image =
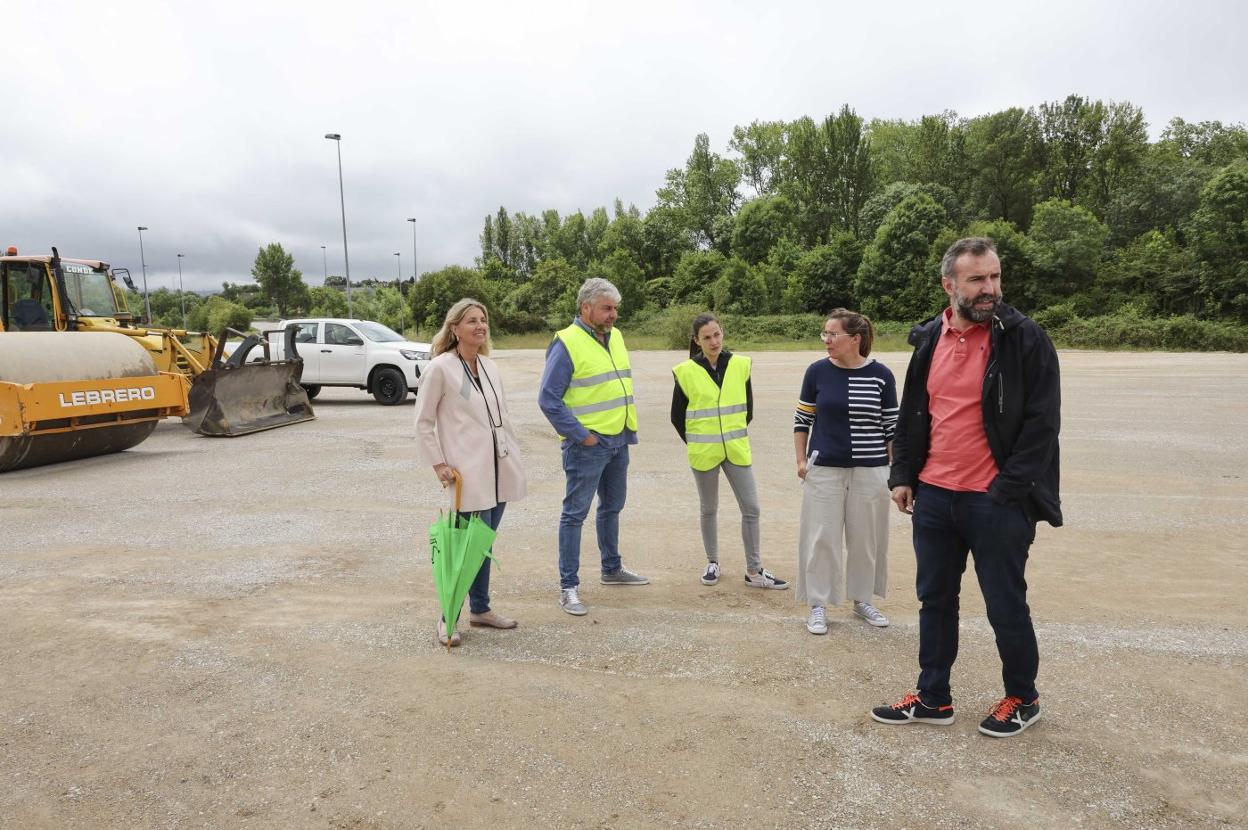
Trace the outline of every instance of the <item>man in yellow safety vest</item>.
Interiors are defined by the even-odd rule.
[[[559,526],[560,605],[566,613],[581,617],[588,612],[578,595],[581,531],[595,493],[599,498],[595,522],[601,559],[601,582],[605,585],[646,585],[650,580],[623,567],[619,551],[619,514],[625,504],[630,445],[637,443],[637,422],[629,357],[622,335],[613,329],[621,297],[615,286],[603,278],[586,279],[578,294],[579,314],[568,327],[557,332],[549,347],[539,391],[539,406],[562,439],[562,463],[567,482]]]

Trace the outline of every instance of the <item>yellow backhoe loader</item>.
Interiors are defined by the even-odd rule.
[[[31,360],[21,340],[30,333],[105,333],[125,336],[145,351],[154,373],[181,374],[189,383],[189,409],[180,413],[186,426],[206,436],[234,436],[313,419],[315,414],[299,381],[303,364],[289,347],[287,361],[269,361],[267,343],[254,336],[244,338],[242,345],[226,357],[224,335],[220,340],[210,334],[137,325],[126,303],[125,296],[107,262],[62,258],[54,247],[51,255],[19,256],[12,247],[0,260],[0,368],[0,383],[17,384],[104,380],[114,377],[108,367],[75,373],[76,366],[94,348],[106,355],[116,349],[79,338],[49,350],[47,359],[27,365],[3,357],[9,350]],[[257,345],[263,347],[264,360],[247,363],[247,354]],[[0,410],[11,426],[19,421],[14,411]],[[118,351],[109,358],[119,366],[127,362]],[[9,390],[9,405],[18,398]],[[26,393],[22,400],[29,402],[33,393]],[[118,269],[129,284],[128,272]]]

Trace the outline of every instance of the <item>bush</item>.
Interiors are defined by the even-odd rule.
[[[566,325],[566,320],[561,326],[552,326],[544,316],[532,312],[516,310],[509,310],[505,308],[495,313],[491,320],[491,331],[497,334],[522,334],[546,331],[561,328]]]
[[[214,296],[188,313],[188,327],[192,330],[208,332],[215,335],[220,333],[223,328],[228,327],[243,331],[250,327],[253,317],[251,310],[241,304],[229,301],[220,296]]]
[[[875,328],[875,335],[873,351],[907,351],[911,348],[908,342],[909,335],[915,324],[908,322],[899,322],[887,321],[879,322],[873,321]]]
[[[1022,307],[1037,310],[1071,297],[1088,285],[1101,268],[1105,243],[1110,230],[1087,209],[1063,200],[1052,199],[1036,205],[1034,218],[1027,236],[1026,254],[1035,268],[1035,282],[1022,293],[1030,304]]]
[[[712,301],[712,287],[723,271],[727,261],[723,255],[716,251],[698,251],[684,254],[671,277],[672,300],[681,303],[709,306]]]
[[[823,321],[823,315],[815,313],[802,314],[745,316],[735,315],[726,315],[721,319],[727,338],[734,342],[771,342],[786,341],[797,342],[808,341],[820,348],[818,338]]]
[[[716,311],[723,313],[746,313],[764,310],[767,302],[767,293],[766,286],[761,277],[756,273],[742,260],[735,257],[728,260],[719,277],[712,286],[712,300]]]
[[[436,332],[442,324],[446,314],[454,303],[465,297],[473,297],[492,309],[495,299],[491,288],[486,282],[479,271],[458,266],[449,266],[438,271],[425,273],[408,294],[414,323]]]
[[[507,296],[503,304],[510,310],[545,316],[554,314],[560,317],[577,314],[576,295],[585,277],[582,273],[562,258],[546,259],[539,264],[529,281],[512,290]]]
[[[829,244],[818,246],[805,253],[796,263],[783,290],[784,305],[788,311],[814,310],[822,312],[838,307],[851,307],[855,306],[854,279],[863,257],[864,247],[860,241],[847,233],[837,233]]]
[[[692,321],[698,315],[708,310],[704,307],[692,305],[678,305],[665,308],[636,318],[629,330],[643,335],[661,338],[665,348],[685,350],[689,347]]]
[[[670,277],[662,277],[646,281],[645,292],[648,305],[653,305],[662,308],[668,306],[672,299],[672,282]]]
[[[1058,326],[1044,325],[1051,338],[1062,347],[1097,349],[1133,349],[1179,351],[1221,351],[1248,352],[1248,327],[1232,323],[1204,320],[1188,315],[1159,318],[1144,317],[1132,306],[1111,314],[1084,318],[1073,316]],[[1036,318],[1038,322],[1046,318],[1041,311]]]
[[[310,317],[332,317],[343,318],[347,316],[347,304],[345,291],[336,289],[332,287],[317,286],[310,289],[310,305],[308,313]]]
[[[1044,309],[1032,315],[1034,320],[1047,331],[1051,332],[1062,328],[1078,317],[1073,304],[1068,301]]]
[[[861,311],[873,317],[900,319],[918,319],[943,306],[946,301],[932,262],[939,259],[942,249],[939,243],[949,234],[947,212],[925,192],[906,197],[888,213],[865,252],[854,279],[853,294],[858,300]]]

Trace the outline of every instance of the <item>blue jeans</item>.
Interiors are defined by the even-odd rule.
[[[481,567],[469,590],[469,606],[472,614],[482,614],[490,611],[489,588],[491,560],[487,557],[483,562]],[[493,509],[474,512],[487,526],[497,531],[507,503],[498,503]],[[461,512],[460,516],[466,519],[475,514]]]
[[[562,449],[562,461],[566,479],[566,493],[563,503],[558,535],[560,580],[562,588],[578,587],[582,526],[596,492],[599,500],[596,515],[596,528],[603,574],[612,573],[622,568],[618,542],[619,534],[619,514],[625,504],[629,455],[627,444],[614,448],[605,448],[601,444],[590,447],[571,443]]]
[[[920,482],[916,493],[912,523],[917,565],[916,586],[920,607],[919,677],[917,687],[925,703],[936,706],[951,704],[950,673],[958,653],[959,592],[969,550],[973,554],[975,569],[1000,657],[1005,694],[1030,702],[1038,696],[1035,686],[1039,660],[1038,648],[1026,598],[1025,566],[1036,529],[1018,504],[998,504],[985,493],[955,492]]]

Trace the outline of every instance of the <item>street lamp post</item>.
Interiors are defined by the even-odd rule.
[[[183,329],[185,330],[187,326],[187,320],[185,308],[185,303],[182,274],[182,259],[185,255],[179,252],[177,256],[179,284],[179,296],[181,307]]]
[[[408,218],[407,221],[412,223],[413,229],[413,280],[414,282],[418,279],[417,258],[417,243],[416,218]]]
[[[400,288],[402,280],[401,261],[401,256],[400,252],[395,252],[394,255],[396,258],[396,288]]]
[[[323,284],[325,279],[327,279],[327,261],[326,248],[325,244],[320,246],[323,256]]]
[[[348,317],[353,319],[353,313],[347,237],[347,229],[345,217],[345,196],[343,186],[343,182],[341,158],[341,135],[336,133],[327,133],[324,137],[335,142],[337,148],[338,166],[340,185],[340,199],[343,233],[344,257],[344,264],[347,285]]]
[[[140,245],[145,309],[145,325],[151,325],[151,320],[150,303],[147,286],[145,258],[143,243],[142,232],[149,229],[145,226],[137,226]]]

